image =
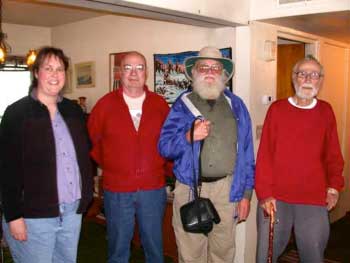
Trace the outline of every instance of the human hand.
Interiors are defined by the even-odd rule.
[[[199,120],[199,119],[195,121],[194,127],[193,140],[196,141],[205,139],[209,134],[210,132],[210,121],[206,120]],[[190,143],[190,129],[186,134],[186,138]]]
[[[238,212],[238,222],[240,222],[246,220],[249,214],[250,210],[250,200],[243,198],[240,202],[239,201],[237,206]]]
[[[11,221],[8,223],[11,236],[15,239],[19,241],[26,241],[27,239],[27,232],[25,223],[23,218],[21,218]]]
[[[271,212],[271,208],[272,208],[274,213],[275,212],[277,211],[276,201],[277,200],[272,197],[268,197],[270,198],[265,199],[260,202],[260,206],[264,209],[264,213],[268,216],[270,216]]]
[[[327,191],[326,202],[328,211],[332,210],[336,205],[339,198],[339,193],[336,189],[330,188]]]

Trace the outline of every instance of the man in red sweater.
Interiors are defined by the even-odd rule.
[[[342,174],[344,163],[338,139],[336,122],[334,114],[330,104],[316,98],[323,81],[324,74],[322,65],[311,55],[296,63],[293,69],[292,76],[295,93],[293,97],[276,101],[270,106],[265,120],[256,162],[256,191],[260,205],[258,213],[258,243],[257,262],[266,262],[268,253],[269,217],[272,208],[277,220],[274,231],[273,254],[273,263],[282,254],[288,242],[293,225],[295,237],[301,262],[317,263],[322,262],[329,235],[329,225],[328,212],[336,205],[340,191],[345,183]]]
[[[108,263],[125,263],[129,262],[130,243],[133,235],[136,216],[139,231],[147,263],[163,263],[162,234],[163,217],[166,204],[165,177],[166,160],[159,155],[157,145],[161,128],[167,116],[169,108],[164,99],[158,95],[149,91],[145,83],[147,75],[147,69],[145,57],[137,52],[130,52],[121,60],[121,86],[118,90],[110,92],[98,101],[91,113],[88,123],[89,132],[93,145],[91,154],[103,171],[104,206],[107,224],[108,246]]]

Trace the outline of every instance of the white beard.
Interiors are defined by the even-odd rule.
[[[310,83],[305,83],[299,86],[298,85],[297,83],[294,83],[294,87],[296,92],[297,97],[301,98],[302,99],[311,99],[315,97],[317,95],[318,91],[314,85]],[[310,92],[309,94],[305,94],[303,91],[303,88],[311,88]]]
[[[212,83],[207,83],[205,80],[205,76],[195,75],[193,77],[193,89],[202,99],[207,100],[214,100],[218,98],[221,95],[225,88],[225,83],[224,78],[225,77],[221,76],[216,77],[214,82]]]

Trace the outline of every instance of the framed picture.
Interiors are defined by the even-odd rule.
[[[122,58],[129,52],[121,52],[119,53],[113,53],[109,55],[110,67],[110,91],[112,91],[117,89],[120,87],[121,75],[121,65],[120,65]]]
[[[185,52],[166,54],[154,54],[154,88],[155,92],[163,96],[168,103],[172,104],[181,93],[191,86],[191,81],[186,78],[185,74],[184,61],[187,57],[196,56],[198,55],[198,51],[189,51]],[[223,57],[232,58],[232,48],[226,48],[220,49]],[[232,91],[232,78],[227,84],[228,88]]]
[[[88,88],[95,87],[95,63],[93,62],[85,62],[81,63],[75,64],[75,73],[76,87],[79,88]]]

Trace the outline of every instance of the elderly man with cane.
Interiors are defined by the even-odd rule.
[[[322,65],[311,55],[296,63],[293,69],[292,78],[295,91],[295,96],[274,102],[270,107],[265,120],[260,144],[257,157],[256,178],[256,191],[260,206],[258,213],[258,245],[257,262],[267,262],[268,248],[269,215],[271,205],[278,221],[274,226],[273,255],[273,262],[277,261],[287,245],[292,227],[294,227],[295,237],[301,262],[316,263],[323,262],[324,251],[329,237],[329,223],[328,212],[336,205],[340,191],[345,183],[342,174],[344,163],[340,148],[335,117],[330,104],[316,97],[322,86],[324,74]]]

